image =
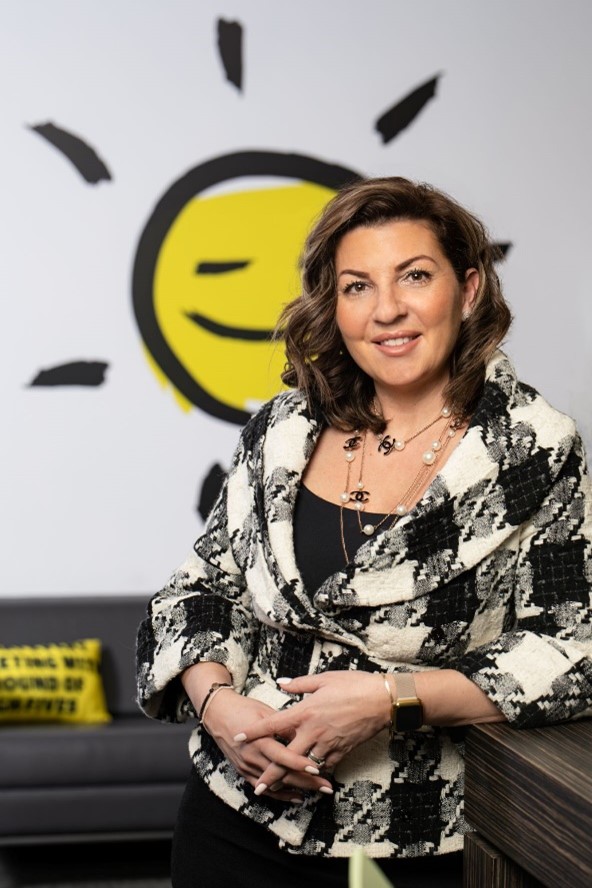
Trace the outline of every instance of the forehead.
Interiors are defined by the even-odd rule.
[[[342,266],[354,257],[361,261],[365,259],[370,261],[375,257],[391,258],[395,264],[417,255],[428,255],[438,259],[445,258],[441,245],[429,222],[421,220],[405,220],[397,219],[370,226],[359,226],[347,232],[338,242],[335,254],[336,267]]]

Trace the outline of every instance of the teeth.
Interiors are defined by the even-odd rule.
[[[383,345],[392,346],[400,346],[406,344],[412,340],[412,337],[398,337],[400,338],[395,338],[383,340],[382,343]]]

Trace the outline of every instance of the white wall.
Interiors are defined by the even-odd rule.
[[[592,363],[589,281],[592,131],[589,118],[591,5],[587,2],[436,0],[370,0],[189,2],[157,0],[22,0],[0,6],[2,258],[1,494],[3,548],[0,594],[149,591],[158,587],[186,553],[201,525],[194,508],[202,478],[213,462],[228,463],[239,428],[196,409],[182,411],[170,388],[159,383],[146,358],[131,305],[131,273],[138,239],[158,199],[183,173],[209,158],[249,149],[298,152],[370,175],[398,174],[429,181],[448,191],[483,217],[496,239],[515,244],[502,268],[506,293],[517,319],[508,346],[523,378],[541,390],[555,405],[576,417],[590,449],[592,438],[589,391]],[[93,146],[112,172],[113,180],[89,186],[63,155],[28,127],[49,120],[77,134]],[[384,146],[373,126],[379,115],[410,91],[441,71],[437,94],[408,128]],[[106,384],[98,387],[28,388],[38,369],[82,358],[109,362]],[[241,93],[225,79],[215,43],[217,18],[238,19],[244,24],[244,88]]]

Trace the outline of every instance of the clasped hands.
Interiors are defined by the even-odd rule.
[[[302,802],[304,792],[316,791],[333,794],[331,782],[323,773],[331,771],[340,760],[354,748],[379,732],[390,722],[390,699],[385,687],[383,675],[359,671],[330,671],[291,679],[278,679],[278,684],[287,693],[304,696],[297,703],[279,712],[257,700],[232,693],[218,694],[208,711],[206,727],[226,757],[241,775],[254,787],[256,796],[264,794],[281,801]],[[317,759],[324,761],[322,772],[313,762]]]

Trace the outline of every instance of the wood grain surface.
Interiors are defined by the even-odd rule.
[[[465,810],[467,820],[485,840],[520,866],[547,888],[592,888],[592,719],[538,729],[516,730],[506,725],[484,725],[471,728],[467,736]],[[472,883],[480,888],[499,883],[483,881]],[[477,850],[468,842],[467,861]],[[508,886],[518,886],[520,882],[507,882]]]
[[[504,854],[484,840],[478,833],[470,833],[465,838],[463,861],[463,888],[541,888],[542,883],[530,875],[521,867]]]

